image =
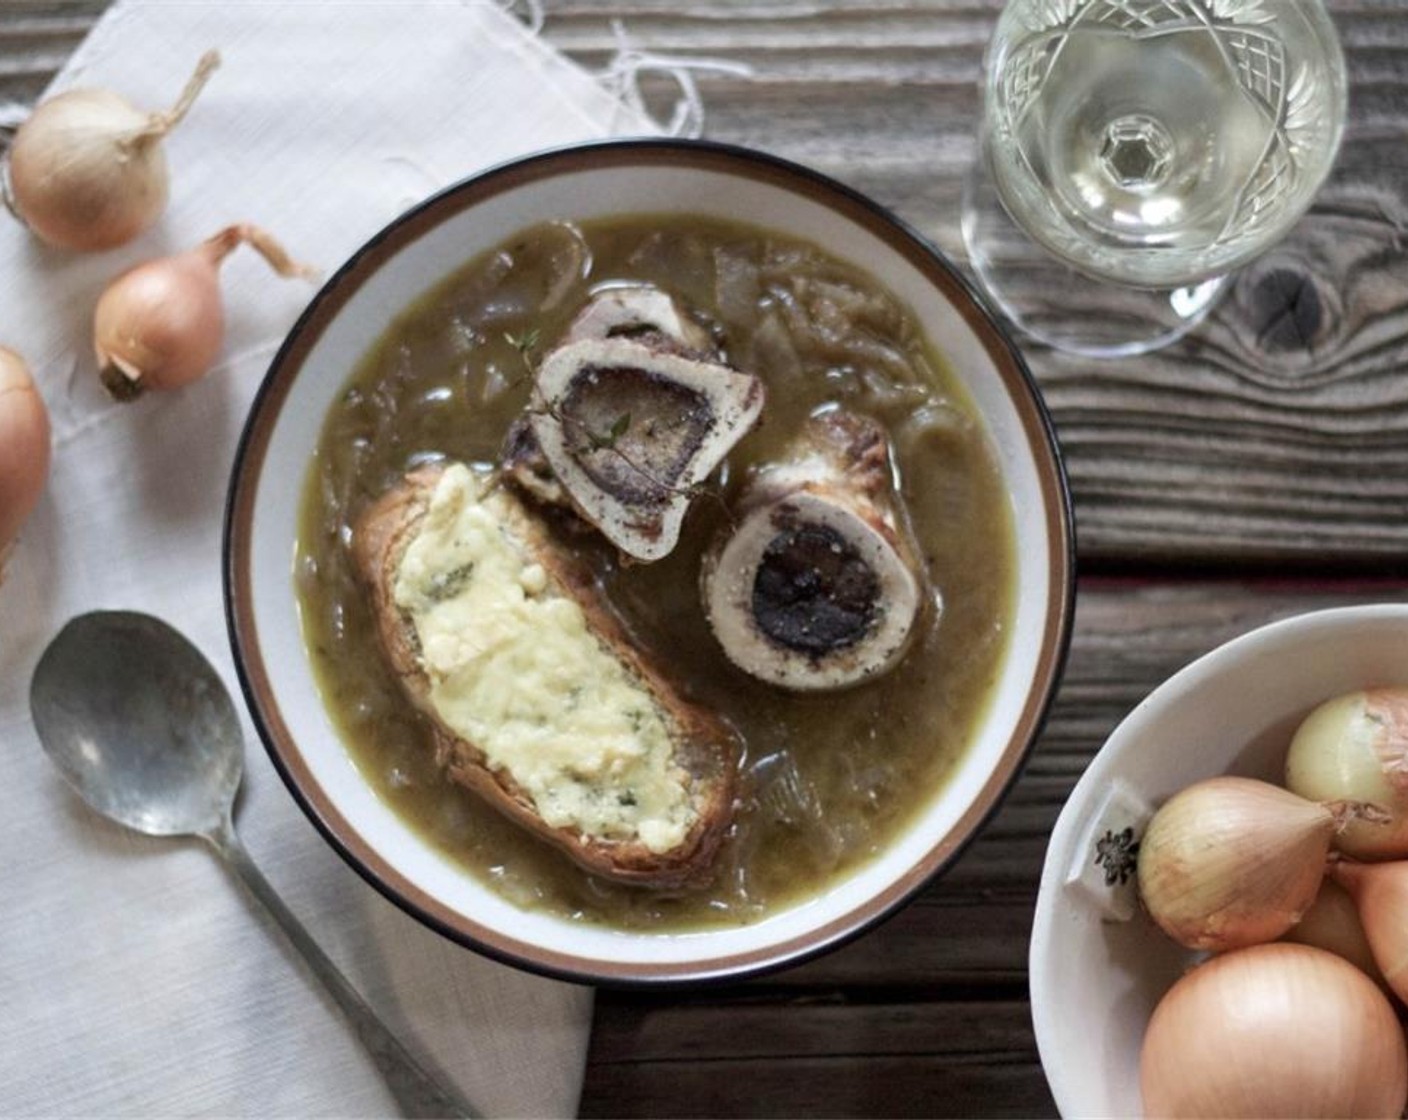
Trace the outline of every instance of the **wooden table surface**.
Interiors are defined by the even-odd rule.
[[[1074,495],[1081,570],[1073,644],[1063,686],[1023,777],[979,838],[947,873],[880,928],[823,959],[752,982],[682,994],[600,994],[581,1108],[584,1116],[1035,1116],[1055,1113],[1034,1045],[1027,992],[1026,949],[1044,847],[1064,799],[1105,736],[1143,695],[1189,659],[1270,619],[1334,605],[1408,598],[1408,166],[1408,1],[1332,0],[1351,74],[1351,120],[1336,170],[1301,232],[1302,250],[1276,251],[1241,275],[1225,304],[1186,342],[1158,356],[1109,362],[1071,359],[1031,346],[1026,351],[1053,415]],[[618,26],[633,46],[672,57],[743,61],[753,75],[698,71],[709,137],[760,148],[808,164],[874,196],[959,260],[960,180],[973,155],[978,69],[1001,0],[696,0],[544,0],[547,40],[591,68],[603,67],[618,47]],[[104,0],[8,0],[0,6],[0,100],[32,101],[103,9]],[[1320,314],[1297,320],[1283,303],[1288,281],[1293,297]],[[666,108],[673,87],[648,78],[650,104]]]

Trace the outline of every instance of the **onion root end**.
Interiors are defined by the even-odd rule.
[[[109,360],[100,368],[99,377],[103,386],[114,400],[123,403],[135,400],[145,392],[145,386],[139,374],[135,371],[129,372],[116,360]]]

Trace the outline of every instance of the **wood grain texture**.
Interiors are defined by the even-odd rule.
[[[638,1054],[634,1067],[593,1065],[582,1116],[805,1116],[828,1117],[905,1116],[927,1117],[1036,1116],[1051,1113],[1052,1104],[1033,1052],[1029,1015],[1021,1000],[926,1000],[917,992],[914,1002],[819,1002],[804,996],[784,1000],[761,994],[756,1002],[667,1004],[637,1001],[618,1007],[610,996],[597,997],[603,1009],[595,1036],[599,1049],[618,1048]],[[648,1082],[634,1070],[649,1066]]]

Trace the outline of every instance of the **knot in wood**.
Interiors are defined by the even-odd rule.
[[[1256,279],[1248,304],[1248,314],[1259,348],[1269,352],[1311,351],[1324,323],[1323,301],[1312,278],[1299,270],[1287,267],[1276,267]]]

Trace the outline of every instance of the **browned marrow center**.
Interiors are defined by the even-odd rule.
[[[689,316],[673,297],[649,284],[613,286],[596,292],[578,313],[561,339],[562,344],[594,339],[629,338],[657,352],[672,353],[707,361],[716,361],[719,353],[708,331]],[[530,425],[527,413],[511,424],[503,446],[502,463],[506,475],[531,497],[545,505],[573,509],[572,501],[547,460]],[[577,416],[575,430],[588,451],[602,451],[628,433],[612,436],[612,430],[629,411],[628,404],[616,399],[614,406],[594,418]],[[647,491],[663,491],[668,486],[651,485],[633,470],[631,484]],[[619,466],[623,464],[623,455],[596,456],[610,458]],[[621,484],[619,477],[606,486],[607,490]],[[563,410],[571,414],[575,407],[568,403]]]
[[[567,451],[594,485],[622,502],[651,506],[667,502],[716,422],[708,396],[649,370],[629,367],[603,368],[585,363],[574,376],[560,402],[560,420],[565,433]]]
[[[657,560],[672,551],[696,489],[759,419],[764,397],[761,380],[719,363],[711,336],[665,293],[641,285],[598,292],[574,319],[561,344],[547,354],[536,372],[533,401],[523,419],[511,428],[504,449],[504,470],[524,491],[543,503],[567,506],[633,560]]]
[[[828,525],[805,524],[782,528],[763,550],[753,589],[752,608],[758,626],[768,638],[779,644],[818,657],[857,644],[873,627],[881,609],[879,579],[860,553],[841,533]]]

